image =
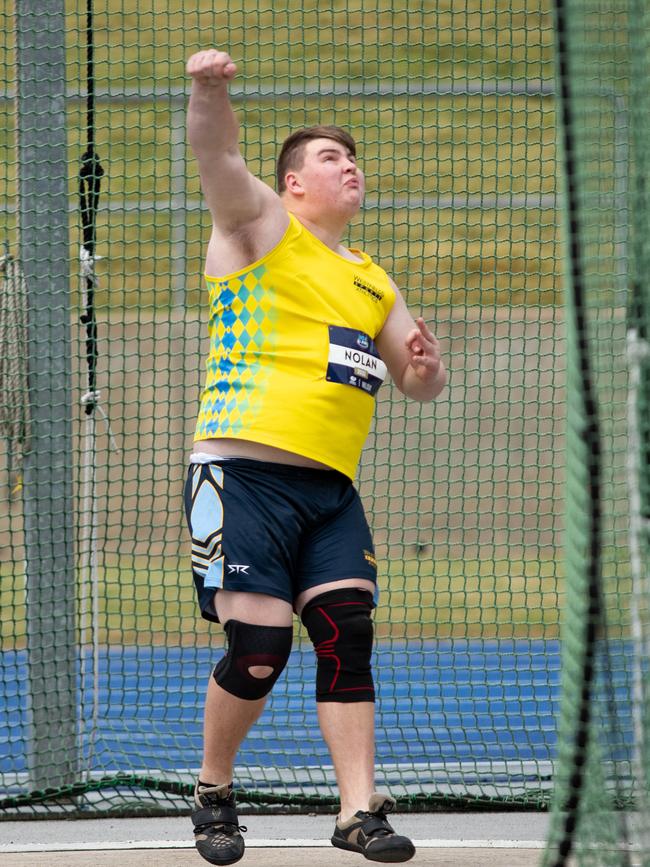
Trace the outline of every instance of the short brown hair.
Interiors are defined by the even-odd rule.
[[[295,131],[284,141],[278,158],[276,174],[277,178],[277,189],[280,194],[286,190],[285,177],[288,171],[301,168],[304,160],[304,150],[307,143],[312,140],[322,138],[330,139],[342,145],[356,158],[356,143],[352,136],[345,130],[336,126],[323,125],[325,126],[315,126]]]

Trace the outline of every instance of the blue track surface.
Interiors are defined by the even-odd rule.
[[[378,685],[377,750],[379,763],[429,764],[447,762],[551,761],[556,741],[560,659],[558,642],[539,641],[455,641],[378,645],[374,665]],[[106,773],[138,769],[159,771],[198,767],[201,755],[202,708],[206,682],[216,654],[208,648],[112,647],[101,651],[98,714],[90,769]],[[293,650],[290,666],[278,682],[265,713],[244,744],[237,762],[248,765],[278,768],[316,766],[330,762],[319,736],[313,692],[315,670],[312,649]],[[27,652],[0,653],[0,773],[16,774],[26,771],[26,752],[29,735],[27,704]],[[91,685],[85,692],[85,753],[89,752],[93,694]],[[88,656],[86,666],[92,671],[92,661]]]

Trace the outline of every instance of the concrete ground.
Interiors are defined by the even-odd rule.
[[[4,867],[26,867],[30,865],[51,865],[55,867],[129,867],[199,867],[208,863],[196,853],[185,850],[155,851],[134,850],[128,853],[120,852],[93,853],[92,860],[88,853],[83,852],[34,856],[26,854],[1,855],[0,862]],[[534,850],[498,851],[486,851],[482,849],[442,849],[419,851],[409,864],[415,867],[535,867],[539,862],[539,852]],[[248,850],[244,857],[239,863],[244,867],[319,867],[353,867],[357,865],[370,863],[358,855],[319,848],[300,851],[279,848],[260,850]]]
[[[189,818],[123,819],[18,821],[0,822],[0,867],[46,867],[197,867],[205,863],[194,850]],[[394,814],[390,820],[398,832],[406,834],[416,841],[417,853],[410,863],[415,867],[534,867],[539,864],[548,827],[548,815],[540,813],[436,814]],[[333,816],[288,816],[242,815],[241,820],[248,828],[246,853],[241,862],[242,867],[350,867],[368,863],[357,855],[335,849],[329,843],[333,822]]]

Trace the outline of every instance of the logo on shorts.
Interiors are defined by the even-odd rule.
[[[230,574],[234,573],[239,574],[248,574],[248,570],[250,567],[250,565],[234,564],[228,564],[227,568],[228,568]]]
[[[364,549],[363,553],[366,561],[376,570],[377,568],[377,562],[375,556],[370,552]]]
[[[359,347],[364,350],[368,349],[370,345],[370,340],[368,336],[364,333],[360,332],[357,337],[356,342]]]

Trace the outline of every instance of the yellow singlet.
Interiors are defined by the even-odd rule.
[[[353,478],[374,411],[374,396],[387,372],[374,344],[396,298],[387,274],[364,253],[352,251],[363,260],[357,264],[332,251],[290,214],[290,224],[281,242],[261,259],[245,269],[219,279],[206,275],[210,304],[210,350],[206,365],[207,374],[196,429],[196,439],[238,438],[266,444],[317,460]]]

